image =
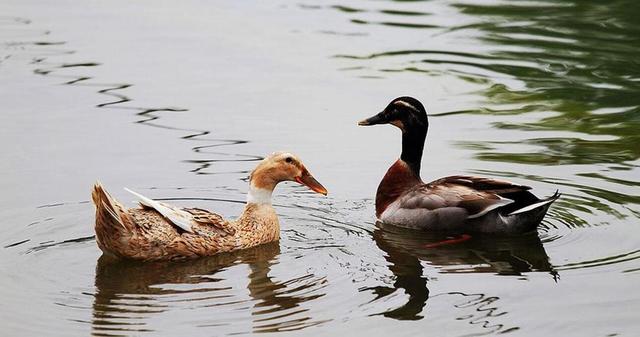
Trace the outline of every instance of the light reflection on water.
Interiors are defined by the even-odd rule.
[[[178,331],[199,335],[297,331],[301,333],[339,333],[356,329],[376,336],[404,330],[408,333],[447,331],[448,335],[488,335],[498,333],[558,332],[549,319],[581,320],[573,334],[633,332],[637,325],[630,314],[603,315],[597,304],[617,306],[637,299],[629,292],[638,269],[638,158],[640,45],[639,6],[632,1],[560,3],[542,1],[515,3],[495,1],[366,2],[348,1],[333,5],[310,3],[269,8],[270,15],[309,18],[309,28],[295,22],[295,32],[328,43],[321,57],[329,59],[332,68],[307,69],[306,78],[334,71],[341,80],[358,79],[361,89],[347,84],[327,94],[337,99],[381,82],[397,96],[406,92],[396,81],[410,81],[411,94],[423,98],[432,95],[433,84],[452,76],[469,87],[448,87],[436,110],[427,106],[434,123],[464,137],[449,139],[439,157],[461,149],[468,156],[450,170],[504,177],[562,193],[535,235],[513,238],[473,237],[462,243],[434,247],[430,245],[452,237],[375,225],[372,194],[348,199],[335,194],[324,200],[295,186],[284,186],[276,201],[283,225],[281,242],[242,252],[189,262],[141,264],[109,261],[99,256],[91,231],[92,207],[86,199],[85,191],[63,199],[49,197],[35,209],[30,202],[2,212],[6,258],[0,258],[2,273],[11,277],[1,292],[12,312],[3,319],[8,333],[26,335],[46,331],[63,335],[86,332],[96,335],[170,335]],[[14,76],[39,88],[43,77],[63,86],[48,85],[47,89],[62,96],[73,95],[70,87],[85,87],[95,94],[83,108],[135,115],[128,123],[154,127],[136,129],[140,135],[151,134],[165,141],[144,146],[152,154],[154,178],[132,183],[161,200],[215,209],[226,215],[238,214],[244,200],[245,176],[264,152],[254,138],[272,131],[253,128],[244,118],[224,129],[187,105],[141,104],[125,68],[115,81],[105,81],[97,74],[117,56],[104,54],[83,60],[82,50],[28,18],[0,16],[0,70],[25,69],[40,76]],[[153,151],[178,142],[188,143],[189,153],[179,152],[182,174],[162,165],[165,153]],[[348,146],[338,137],[321,141],[329,146],[319,151],[330,154]],[[318,143],[301,125],[289,142]],[[28,169],[2,178],[36,185]],[[354,153],[352,166],[380,153]],[[41,310],[42,321],[30,323],[26,311]],[[58,184],[42,184],[47,191],[65,188],[73,178]],[[244,111],[248,118],[267,124],[259,111]],[[212,109],[206,113],[235,120],[229,111]],[[246,17],[265,8],[236,8]],[[436,143],[439,130],[431,130],[426,145]],[[335,119],[345,111],[328,111],[323,119]],[[383,172],[384,167],[361,167],[362,172]],[[108,167],[115,171],[120,152],[109,152],[115,163]],[[255,83],[244,83],[259,89],[264,82],[257,73]],[[10,107],[34,114],[20,102]],[[477,129],[465,129],[460,121],[479,125]],[[212,178],[203,186],[193,175]],[[348,108],[353,124],[361,116]],[[352,184],[377,184],[352,178]],[[276,93],[246,99],[266,99]],[[116,138],[116,146],[131,147]],[[320,25],[311,18],[324,17]],[[59,160],[78,160],[73,155]]]

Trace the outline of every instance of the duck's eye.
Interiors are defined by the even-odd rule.
[[[288,163],[292,163],[293,161],[294,160],[290,157],[288,157],[284,160]]]

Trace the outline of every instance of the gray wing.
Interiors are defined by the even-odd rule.
[[[466,220],[480,217],[496,209],[514,203],[512,199],[508,198],[509,194],[528,190],[528,186],[519,185],[506,181],[470,176],[451,176],[426,184],[420,185],[408,191],[388,207],[380,217],[383,222],[400,225],[406,227],[436,229],[450,229],[461,228]]]
[[[434,187],[461,186],[465,186],[473,190],[488,192],[499,195],[501,194],[518,192],[530,190],[531,186],[520,185],[509,181],[497,179],[473,176],[459,175],[454,176],[450,176],[442,178],[426,184],[427,186]]]

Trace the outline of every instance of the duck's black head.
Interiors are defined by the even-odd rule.
[[[423,105],[416,99],[412,97],[404,96],[395,99],[389,103],[383,111],[371,117],[359,122],[358,125],[365,126],[380,124],[391,124],[401,129],[403,133],[412,132],[426,133],[428,126],[427,114]]]
[[[380,124],[391,124],[402,130],[402,151],[400,159],[407,163],[415,175],[419,177],[420,166],[424,144],[428,128],[428,123],[427,114],[423,105],[417,99],[410,97],[404,96],[395,99],[389,103],[387,107],[381,112],[369,118],[359,122],[358,125],[365,126]]]

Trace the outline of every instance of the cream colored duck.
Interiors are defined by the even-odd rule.
[[[161,260],[194,258],[247,248],[279,240],[280,230],[278,218],[271,203],[272,193],[277,184],[283,181],[295,181],[308,187],[315,192],[326,195],[327,191],[308,171],[297,156],[289,153],[280,152],[273,154],[262,160],[251,174],[247,203],[242,214],[235,220],[224,220],[221,215],[197,208],[180,208],[150,199],[132,191],[127,190],[139,198],[140,208],[126,209],[117,201],[110,196],[98,182],[93,188],[92,198],[96,208],[96,217],[95,228],[98,246],[106,254],[121,258],[141,260]]]
[[[417,99],[410,97],[399,97],[390,102],[384,111],[358,123],[362,126],[381,124],[391,124],[402,130],[402,152],[400,158],[390,167],[379,185],[376,196],[376,216],[384,223],[405,227],[429,230],[451,230],[471,232],[502,233],[519,233],[533,231],[544,217],[549,207],[559,196],[557,192],[552,196],[541,200],[528,191],[531,187],[516,184],[508,181],[480,177],[459,175],[442,178],[425,184],[420,177],[420,168],[424,145],[428,128],[428,119],[424,107]]]

